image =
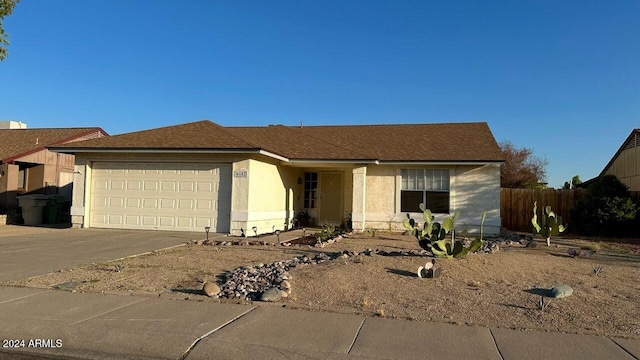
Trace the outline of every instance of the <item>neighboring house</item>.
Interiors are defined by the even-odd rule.
[[[407,213],[422,220],[418,204],[424,201],[440,220],[448,213],[458,211],[462,214],[457,222],[460,230],[477,230],[483,209],[487,211],[485,233],[497,233],[500,228],[500,163],[504,159],[487,123],[410,124],[400,125],[313,126],[223,127],[208,120],[51,147],[53,151],[76,154],[72,218],[73,225],[85,227],[203,231],[205,226],[218,233],[253,235],[253,226],[259,234],[289,228],[299,210],[307,210],[318,225],[352,222],[353,230],[400,228]]]
[[[634,129],[624,142],[599,175],[615,175],[620,181],[628,186],[630,191],[640,191],[640,129]]]
[[[0,128],[0,212],[15,212],[18,206],[16,196],[28,193],[55,194],[64,195],[70,202],[73,179],[74,155],[55,153],[48,150],[45,147],[106,136],[107,135],[101,128],[54,128],[26,129],[26,124],[14,122],[2,122]],[[19,124],[18,128],[14,128],[13,124]]]

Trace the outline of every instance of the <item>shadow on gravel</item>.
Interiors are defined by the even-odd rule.
[[[386,268],[387,272],[398,275],[412,277],[417,277],[417,274],[409,271],[398,269]]]
[[[522,291],[524,291],[531,294],[541,296],[549,297],[550,295],[550,291],[549,289],[541,288],[532,288],[530,289],[526,289]]]

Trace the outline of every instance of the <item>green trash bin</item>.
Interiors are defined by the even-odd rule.
[[[48,199],[45,211],[47,215],[47,224],[56,224],[60,222],[62,207],[64,198],[59,196],[53,196]]]

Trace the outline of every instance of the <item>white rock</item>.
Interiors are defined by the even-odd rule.
[[[205,282],[202,290],[206,295],[212,297],[218,294],[221,290],[219,286],[215,283],[207,282]]]

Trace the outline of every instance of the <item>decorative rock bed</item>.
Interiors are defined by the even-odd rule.
[[[278,301],[291,293],[291,288],[289,270],[299,266],[315,265],[340,258],[345,259],[358,256],[409,256],[430,257],[434,256],[431,252],[424,250],[389,251],[377,249],[367,249],[358,253],[347,250],[336,253],[318,253],[313,256],[301,255],[288,260],[275,262],[268,264],[259,264],[239,267],[224,274],[225,281],[220,287],[220,291],[213,297],[231,299],[237,299],[253,301]],[[484,240],[481,248],[477,253],[493,253],[499,250],[501,246],[516,245],[525,245],[532,239],[519,235],[490,237]],[[315,243],[311,246],[312,238],[308,236],[299,241],[293,240],[279,245],[286,246],[296,245],[300,246],[321,247],[341,240],[339,238],[335,238],[319,244],[314,236]],[[267,243],[254,241],[250,242],[245,241],[235,242],[236,241],[222,242],[198,243],[202,245],[267,245]],[[464,238],[465,243],[472,240]]]

